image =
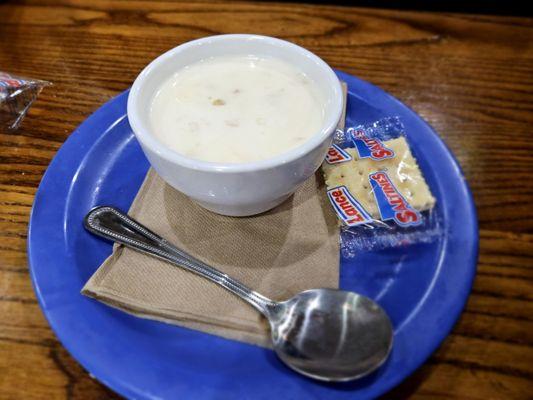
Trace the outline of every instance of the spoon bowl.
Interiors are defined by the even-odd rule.
[[[389,319],[381,307],[368,298],[352,292],[332,289],[312,289],[300,293],[286,301],[276,304],[270,318],[271,332],[275,353],[291,368],[305,375],[316,379],[328,381],[346,381],[360,378],[377,369],[387,358],[392,347],[393,330]]]

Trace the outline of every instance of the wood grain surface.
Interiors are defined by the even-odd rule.
[[[532,399],[533,390],[533,184],[533,20],[523,18],[391,11],[296,4],[256,3],[72,0],[0,1],[0,69],[51,81],[55,85],[45,89],[18,131],[0,135],[0,399],[106,399],[119,397],[94,380],[72,359],[53,335],[38,306],[29,278],[26,256],[27,224],[35,190],[50,160],[72,130],[103,103],[129,87],[138,72],[157,55],[187,40],[220,33],[250,32],[276,36],[295,42],[320,55],[332,66],[379,85],[412,107],[438,131],[460,162],[474,194],[480,223],[480,253],[477,277],[466,309],[449,338],[422,368],[384,398],[391,399]]]

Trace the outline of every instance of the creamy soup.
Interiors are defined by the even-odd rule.
[[[151,102],[150,121],[152,132],[157,139],[171,149],[185,156],[200,160],[215,162],[240,163],[268,159],[297,147],[319,132],[324,120],[324,102],[315,82],[291,64],[276,58],[261,58],[249,56],[224,56],[203,60],[181,69],[161,85]]]

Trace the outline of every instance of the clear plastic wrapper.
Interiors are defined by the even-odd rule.
[[[338,130],[322,168],[327,186],[329,200],[341,223],[341,250],[344,257],[353,257],[357,252],[401,246],[417,243],[434,241],[441,233],[438,215],[435,211],[436,201],[412,153],[403,125],[398,117],[390,117],[365,125],[354,127],[348,127],[343,131]]]
[[[45,81],[26,78],[6,73],[0,71],[0,131],[11,131],[17,129],[25,116],[28,110],[39,94],[44,87],[51,84]]]

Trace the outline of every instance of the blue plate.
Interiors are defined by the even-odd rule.
[[[103,383],[124,396],[141,399],[174,398],[208,399],[337,398],[363,399],[376,397],[398,384],[424,362],[448,334],[465,304],[475,273],[478,242],[476,214],[471,195],[458,165],[442,141],[422,119],[400,102],[373,85],[339,72],[339,77],[348,83],[349,93],[347,116],[348,124],[369,122],[387,116],[398,115],[402,118],[415,155],[437,200],[437,210],[443,222],[444,235],[436,242],[391,250],[361,254],[352,259],[341,259],[340,283],[342,288],[356,291],[376,299],[391,317],[395,328],[394,346],[390,359],[378,372],[360,381],[342,384],[324,384],[298,375],[282,365],[271,351],[187,329],[134,317],[80,295],[80,289],[111,251],[110,244],[91,235],[82,226],[82,218],[93,206],[107,204],[127,210],[137,191],[149,166],[131,130],[126,117],[127,91],[108,102],[85,121],[67,140],[51,163],[42,180],[35,199],[29,229],[28,250],[32,282],[42,309],[56,335],[70,353],[92,374]]]

